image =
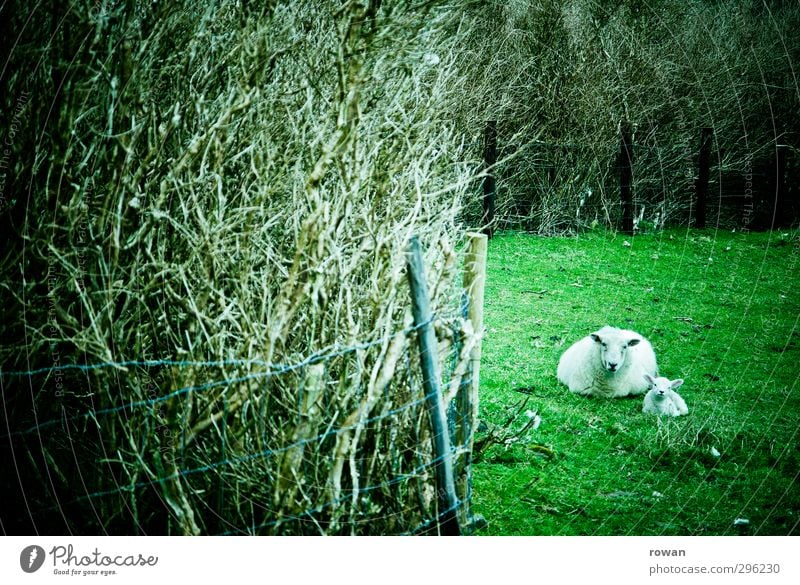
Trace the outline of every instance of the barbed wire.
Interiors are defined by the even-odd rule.
[[[271,363],[263,360],[228,360],[206,361],[161,359],[157,360],[132,360],[116,362],[110,361],[94,364],[67,364],[63,366],[52,366],[26,371],[14,371],[4,372],[0,368],[0,376],[17,377],[32,376],[67,369],[86,371],[108,368],[131,367],[159,367],[164,366],[189,367],[263,366],[271,370],[233,378],[221,380],[185,387],[155,398],[129,402],[119,406],[92,410],[65,418],[61,417],[37,423],[27,429],[6,433],[2,438],[27,435],[60,423],[64,424],[77,420],[84,420],[104,415],[155,405],[185,394],[202,392],[216,387],[244,382],[256,379],[275,377],[357,351],[377,346],[400,334],[408,334],[436,321],[456,317],[456,313],[441,315],[435,314],[427,322],[407,327],[390,335],[373,340],[359,343],[337,349],[333,346],[323,349],[296,363],[288,365]]]
[[[141,488],[163,483],[184,477],[213,470],[218,468],[281,454],[294,448],[321,441],[328,437],[385,419],[424,403],[432,394],[418,398],[406,403],[401,406],[360,422],[323,433],[311,438],[303,439],[277,449],[269,449],[235,458],[230,458],[198,467],[173,473],[169,475],[121,487],[111,490],[100,491],[87,494],[69,502],[65,505],[125,492],[131,492]]]
[[[59,423],[65,424],[77,420],[93,420],[99,425],[99,416],[155,405],[178,396],[201,392],[219,386],[278,376],[319,363],[329,361],[347,354],[386,343],[398,335],[406,335],[434,322],[445,318],[453,336],[453,343],[445,362],[449,364],[450,376],[454,373],[461,346],[456,320],[465,318],[467,299],[462,298],[458,308],[450,314],[436,314],[424,323],[408,327],[376,339],[347,346],[329,346],[293,364],[276,364],[257,359],[239,359],[207,361],[170,359],[111,361],[94,364],[77,364],[57,365],[25,371],[0,371],[0,379],[31,377],[63,370],[89,371],[112,368],[203,367],[264,367],[266,371],[189,386],[151,399],[132,401],[118,406],[90,410],[80,414],[43,421],[26,429],[5,434],[8,438],[35,433]],[[127,493],[181,479],[276,456],[310,444],[319,444],[328,438],[376,423],[422,405],[432,396],[421,393],[417,387],[416,398],[376,415],[339,428],[331,428],[313,437],[300,439],[278,448],[268,449],[220,460],[107,490],[94,491],[65,502],[59,502],[41,511],[60,509],[85,502],[91,503],[99,499]],[[352,488],[343,496],[289,516],[284,516],[244,527],[233,527],[220,535],[250,534],[282,524],[313,517],[323,511],[356,497]],[[355,490],[358,494],[365,494],[406,482],[439,463],[445,456],[440,456],[378,483]],[[407,534],[412,534],[436,523],[447,510],[428,520]],[[468,448],[468,443],[464,445],[452,445],[449,458]],[[405,350],[406,363],[413,352],[413,344]],[[411,380],[414,374],[408,362],[406,375]],[[456,508],[469,502],[470,493],[466,501],[458,501]],[[468,383],[470,376],[463,376],[462,384]]]
[[[348,494],[297,514],[253,525],[245,529],[232,530],[217,534],[224,536],[239,534],[254,534],[257,530],[302,519],[321,512],[327,508],[352,499],[353,495],[351,490]],[[357,493],[365,493],[398,484],[413,478],[426,469],[434,467],[446,457],[440,456],[405,473],[401,474],[383,482],[359,489]],[[452,509],[441,512],[435,517],[427,520],[425,525],[429,526],[438,521],[443,515],[464,505],[465,501],[459,501]],[[418,527],[406,534],[410,534],[422,528]]]
[[[202,360],[176,360],[166,359],[144,360],[108,361],[95,364],[70,364],[49,366],[31,370],[19,371],[4,371],[0,366],[0,376],[15,377],[24,377],[71,369],[85,371],[108,368],[123,368],[131,366],[150,367],[168,366],[187,367],[219,367],[235,365],[242,366],[259,365],[279,369],[287,368],[294,369],[333,357],[361,349],[365,349],[383,343],[388,339],[400,333],[410,333],[435,321],[447,317],[435,314],[427,321],[417,325],[410,326],[392,334],[370,341],[358,343],[335,350],[336,344],[316,352],[304,360],[291,365],[287,365],[256,359],[239,359],[206,361]]]
[[[426,395],[384,412],[380,415],[366,419],[364,421],[319,434],[315,437],[299,440],[280,448],[264,450],[239,457],[230,458],[145,481],[123,486],[110,490],[99,491],[84,495],[64,503],[60,502],[44,510],[49,511],[100,498],[130,492],[146,487],[150,487],[181,478],[218,469],[224,467],[281,454],[296,448],[321,441],[328,437],[352,430],[390,417],[424,403],[432,394]],[[257,530],[311,516],[339,503],[352,499],[352,490],[347,495],[307,510],[293,516],[287,516],[245,528],[223,532],[219,535],[250,534]],[[434,466],[446,457],[441,456],[383,482],[359,489],[357,493],[366,493],[401,483],[418,475],[421,471]],[[450,510],[446,510],[408,533],[413,534],[436,522]],[[461,445],[452,445],[450,457],[468,447],[468,443]],[[459,502],[455,509],[469,501],[471,492],[467,499]]]

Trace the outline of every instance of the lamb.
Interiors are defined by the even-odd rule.
[[[620,329],[606,326],[576,342],[564,352],[558,364],[557,373],[558,380],[569,387],[569,391],[581,395],[613,398],[644,394],[650,388],[643,375],[657,376],[658,372],[655,354],[649,341],[634,331]]]
[[[669,416],[675,417],[688,414],[688,408],[684,399],[674,390],[684,383],[684,379],[678,379],[671,381],[667,378],[663,377],[654,378],[647,373],[643,376],[651,387],[645,397],[642,412],[651,414]]]

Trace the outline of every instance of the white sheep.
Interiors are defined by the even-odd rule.
[[[684,383],[684,379],[678,379],[671,381],[665,377],[660,377],[654,378],[647,373],[643,376],[650,386],[650,389],[645,396],[642,412],[651,414],[660,415],[671,416],[675,417],[688,414],[688,408],[684,399],[674,390]]]
[[[643,394],[650,388],[644,377],[645,373],[656,376],[658,372],[655,355],[651,345],[644,337],[633,331],[606,326],[576,342],[564,352],[558,364],[557,375],[559,381],[568,386],[573,393],[603,397],[620,397]]]

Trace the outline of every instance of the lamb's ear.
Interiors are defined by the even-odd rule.
[[[600,336],[595,333],[591,333],[590,336],[595,342],[600,343],[602,342]]]
[[[654,378],[649,374],[647,373],[644,374],[644,379],[651,385],[653,385],[655,382]]]
[[[635,338],[628,341],[628,347],[631,347],[636,345],[640,343],[641,339]]]
[[[676,379],[671,382],[671,389],[675,389],[683,385],[684,381],[683,379]]]

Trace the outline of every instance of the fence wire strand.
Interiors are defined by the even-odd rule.
[[[166,359],[137,361],[133,360],[116,362],[112,361],[86,365],[74,364],[47,367],[26,371],[14,371],[4,372],[0,368],[0,377],[29,377],[61,370],[71,370],[89,371],[108,368],[139,367],[149,368],[166,366],[187,367],[264,366],[271,371],[258,372],[244,376],[210,382],[203,384],[181,388],[165,395],[150,399],[130,402],[119,406],[90,411],[66,418],[55,418],[37,424],[27,429],[6,434],[3,438],[30,434],[42,429],[59,423],[63,423],[155,405],[185,394],[196,393],[226,385],[239,383],[261,378],[265,379],[278,376],[361,350],[377,346],[387,342],[387,337],[382,338],[349,346],[335,350],[322,350],[297,363],[288,365],[271,363],[260,360],[179,361]],[[435,314],[427,322],[408,327],[388,337],[388,340],[399,334],[409,334],[439,319]]]
[[[319,351],[294,364],[275,364],[256,359],[202,360],[174,360],[168,359],[113,361],[91,364],[68,364],[21,371],[0,371],[0,380],[27,378],[68,370],[88,372],[104,369],[151,368],[167,367],[184,368],[244,368],[259,367],[267,370],[235,377],[188,386],[157,397],[100,409],[90,409],[84,413],[45,420],[23,430],[8,432],[4,438],[11,439],[40,432],[59,424],[66,426],[73,421],[90,420],[102,428],[101,417],[117,413],[128,413],[138,409],[151,407],[178,397],[201,393],[217,387],[279,376],[359,351],[387,343],[398,335],[407,335],[438,320],[447,319],[452,337],[450,355],[444,358],[452,377],[455,371],[462,346],[458,327],[454,324],[465,315],[467,299],[462,299],[459,308],[450,315],[434,315],[427,322],[405,328],[390,335],[344,347],[330,347]],[[234,457],[224,457],[217,461],[134,482],[111,489],[94,491],[65,502],[58,502],[44,511],[61,510],[74,505],[88,502],[94,511],[94,500],[132,493],[180,479],[207,473],[281,455],[312,444],[320,444],[329,438],[372,425],[423,405],[431,396],[410,388],[411,399],[399,405],[383,410],[380,414],[339,427],[334,427],[332,420],[324,432],[297,440],[277,448],[270,448]],[[219,532],[220,535],[253,534],[303,519],[310,519],[349,500],[355,501],[355,492],[360,495],[391,488],[420,476],[424,472],[434,469],[444,456],[430,458],[408,471],[397,470],[397,474],[383,481],[355,489],[343,487],[341,496],[299,512]],[[416,378],[409,358],[414,344],[409,342],[404,351],[405,371],[403,375],[409,384]],[[443,516],[453,510],[444,510],[404,534],[415,534],[439,522]],[[447,457],[455,457],[469,448],[469,443],[462,445],[453,445]],[[461,387],[469,386],[470,371],[461,380]],[[457,507],[467,504],[472,493],[469,489],[465,501],[459,501]],[[302,388],[297,399],[302,403]],[[421,451],[416,457],[424,457]],[[225,444],[224,434],[220,440]],[[226,454],[224,445],[221,454]]]

